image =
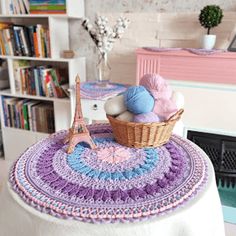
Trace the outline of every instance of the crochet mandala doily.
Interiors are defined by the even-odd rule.
[[[88,99],[100,100],[115,96],[118,94],[123,93],[128,87],[128,85],[121,84],[115,83],[109,83],[104,87],[100,86],[98,83],[94,82],[82,82],[80,88],[81,98]]]
[[[97,124],[88,127],[97,146],[95,150],[90,149],[86,144],[80,144],[76,146],[74,153],[70,154],[65,153],[67,145],[62,143],[68,131],[61,131],[37,143],[28,149],[16,162],[11,170],[9,179],[13,190],[29,205],[42,212],[64,219],[73,219],[81,221],[97,223],[102,222],[114,222],[137,221],[170,212],[187,202],[201,190],[207,180],[207,164],[201,151],[192,143],[174,135],[168,143],[158,148],[150,148],[138,149],[122,146],[115,142],[109,125]]]

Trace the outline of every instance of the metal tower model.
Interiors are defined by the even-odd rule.
[[[76,81],[76,102],[74,118],[72,126],[69,130],[69,133],[66,139],[65,138],[65,143],[69,142],[68,148],[67,151],[68,154],[73,152],[76,145],[81,142],[85,142],[90,145],[90,146],[92,149],[96,148],[96,146],[93,141],[87,128],[82,114],[81,104],[80,95],[80,79],[78,75],[77,74]]]

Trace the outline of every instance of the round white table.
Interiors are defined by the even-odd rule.
[[[12,190],[10,184],[5,184],[0,195],[0,236],[62,236],[66,235],[71,236],[144,236],[155,236],[159,235],[168,236],[224,236],[224,225],[221,205],[215,180],[214,170],[208,156],[196,146],[195,148],[203,155],[208,167],[207,172],[208,178],[203,189],[194,197],[181,206],[171,212],[138,222],[112,223],[104,223],[96,224],[83,222],[72,219],[61,219],[42,212],[28,205],[21,199],[17,193]]]

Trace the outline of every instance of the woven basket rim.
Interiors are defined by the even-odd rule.
[[[158,122],[152,122],[142,123],[125,121],[117,119],[114,117],[110,115],[106,115],[109,121],[110,120],[111,120],[117,123],[134,127],[145,126],[164,126],[169,124],[169,123],[177,120],[180,119],[181,116],[184,111],[184,109],[180,109],[172,116],[166,121]]]

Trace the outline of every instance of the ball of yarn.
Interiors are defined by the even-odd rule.
[[[153,112],[150,112],[146,113],[135,115],[133,121],[139,123],[146,123],[157,122],[161,122],[161,119]]]
[[[129,112],[130,111],[126,111],[120,114],[120,115],[116,117],[116,119],[130,122],[131,120],[132,122],[134,117],[133,113]]]
[[[125,91],[124,96],[124,101],[126,106],[129,111],[135,114],[146,113],[152,111],[154,104],[154,99],[148,91],[142,86],[131,86]]]
[[[178,109],[184,108],[184,97],[182,93],[175,91],[172,93],[171,99],[176,105]]]
[[[105,102],[104,107],[106,114],[111,115],[118,115],[122,113],[127,110],[127,109],[124,102],[124,97],[123,95],[119,95],[109,99]]]
[[[167,120],[173,115],[178,111],[176,110],[178,110],[176,105],[172,100],[168,99],[159,99],[155,101],[155,106],[154,104],[153,112],[163,119],[163,120]]]
[[[152,95],[155,99],[163,98],[166,99],[170,99],[172,95],[172,90],[168,84],[167,84],[166,80],[161,77],[160,75],[156,74],[146,74],[141,78],[140,83],[140,85],[144,86]]]

